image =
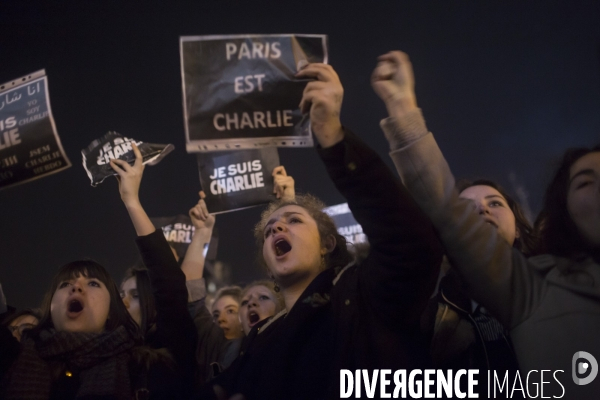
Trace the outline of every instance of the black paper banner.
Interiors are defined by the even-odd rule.
[[[323,211],[331,217],[336,225],[338,233],[345,237],[348,242],[355,244],[369,242],[366,236],[363,232],[362,227],[355,219],[347,203],[340,204],[324,208]]]
[[[180,214],[172,217],[163,217],[151,218],[152,222],[157,229],[162,229],[164,235],[167,241],[177,254],[180,260],[184,258],[195,232],[195,228],[189,216]],[[205,250],[205,258],[214,260],[216,256],[216,248],[218,241],[217,229],[213,227],[213,233],[209,245]]]
[[[58,136],[51,111],[48,90],[47,78],[44,69],[13,81],[0,85],[0,189],[27,182],[61,171],[71,166]]]
[[[186,151],[199,152],[267,147],[308,147],[313,146],[308,117],[302,115],[298,107],[308,80],[293,77],[304,64],[316,62],[327,63],[327,35],[294,35],[237,35],[181,37],[180,42],[184,111],[186,134]]]
[[[275,167],[279,166],[279,158],[277,148],[271,147],[259,149],[205,153],[197,154],[201,186],[206,195],[205,201],[209,212],[214,214],[238,210],[267,203],[275,199],[273,192],[273,181],[272,172]]]
[[[117,175],[110,165],[110,159],[121,159],[133,165],[135,161],[135,155],[132,148],[132,142],[137,145],[143,158],[143,164],[148,165],[154,165],[161,161],[164,157],[174,149],[173,144],[155,144],[142,142],[127,138],[116,132],[110,131],[102,137],[93,141],[87,148],[82,150],[83,165],[86,172],[91,181],[91,186],[96,186],[110,176]]]

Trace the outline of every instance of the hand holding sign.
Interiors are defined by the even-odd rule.
[[[417,107],[414,89],[415,84],[411,62],[407,54],[399,51],[394,51],[383,55],[378,58],[378,64],[372,75],[372,87],[377,94],[385,103],[390,116],[394,116],[399,111],[404,113],[413,110]]]
[[[295,182],[293,178],[286,173],[284,166],[277,166],[273,171],[272,175],[274,179],[274,193],[278,199],[282,199],[286,201],[293,201],[295,198]]]
[[[111,159],[110,164],[111,168],[118,174],[117,179],[119,183],[119,191],[121,195],[121,198],[127,207],[133,206],[139,204],[139,188],[140,186],[144,168],[142,155],[135,143],[132,143],[132,148],[135,155],[135,161],[132,167],[130,164],[125,161],[120,159]]]
[[[109,164],[112,169],[117,173],[116,177],[118,181],[121,198],[127,209],[138,236],[145,236],[154,232],[155,228],[142,206],[139,199],[139,189],[143,174],[144,167],[142,154],[135,143],[132,143],[132,150],[135,156],[135,160],[132,167],[127,161],[120,159],[112,159]]]
[[[209,214],[206,204],[204,200],[206,196],[204,192],[199,191],[200,199],[196,205],[190,209],[189,214],[190,217],[194,226],[197,230],[204,229],[208,229],[212,230],[216,219],[214,215]]]
[[[344,136],[340,119],[340,115],[343,97],[343,88],[337,74],[330,65],[318,63],[308,64],[308,65],[296,74],[296,78],[313,78],[317,81],[309,82],[304,90],[302,99],[300,103],[300,108],[304,114],[310,111],[311,128],[321,146],[325,148],[330,147],[341,141]]]

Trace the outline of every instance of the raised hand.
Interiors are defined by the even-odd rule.
[[[291,201],[295,199],[295,182],[293,177],[287,175],[286,171],[284,166],[279,166],[274,169],[272,175],[274,178],[274,193],[277,199],[282,199],[286,201]]]
[[[144,168],[142,155],[135,143],[132,143],[132,148],[136,158],[133,166],[129,165],[126,161],[118,159],[111,159],[110,164],[111,168],[118,174],[117,179],[119,183],[119,191],[122,199],[126,206],[130,206],[139,204],[139,189],[141,182]]]
[[[296,74],[296,78],[313,78],[317,80],[308,83],[305,89],[299,106],[303,113],[310,113],[311,127],[320,145],[325,148],[330,147],[341,141],[344,136],[340,119],[340,115],[343,96],[343,88],[337,74],[330,65],[318,63],[308,64]]]
[[[417,109],[416,97],[414,89],[415,83],[413,73],[412,65],[407,54],[399,51],[393,51],[379,57],[377,66],[373,72],[371,81],[373,89],[384,102],[391,117],[392,116]]]
[[[210,214],[209,213],[204,199],[206,196],[204,192],[200,191],[199,193],[200,199],[196,205],[189,210],[189,215],[191,219],[193,224],[197,230],[202,229],[213,229],[215,221],[215,216]]]
[[[185,275],[187,281],[197,280],[202,278],[205,263],[204,248],[210,241],[216,218],[208,212],[206,204],[204,200],[206,196],[204,191],[199,192],[200,199],[196,205],[189,210],[189,215],[195,228],[194,235],[185,255],[181,268]]]
[[[141,182],[144,168],[142,155],[135,143],[132,143],[132,148],[136,158],[133,166],[129,165],[126,161],[117,159],[111,160],[110,165],[118,174],[117,178],[119,185],[119,190],[121,198],[127,209],[138,236],[145,236],[154,232],[155,228],[142,206],[139,199],[139,189]]]

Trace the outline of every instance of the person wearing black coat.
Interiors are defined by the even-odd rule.
[[[120,297],[118,287],[100,264],[90,260],[75,261],[62,267],[54,279],[42,305],[42,317],[38,326],[24,332],[21,344],[5,329],[0,330],[0,397],[8,399],[126,399],[135,398],[156,399],[188,397],[193,386],[195,331],[187,309],[187,297],[184,274],[179,270],[163,234],[157,233],[140,204],[137,195],[143,169],[141,153],[133,145],[136,160],[133,166],[117,159],[112,165],[119,175],[119,190],[138,234],[137,244],[153,281],[157,303],[156,329],[151,337],[152,348],[144,345],[144,338],[139,327],[131,317]]]
[[[340,398],[340,369],[403,369],[424,368],[428,366],[427,345],[419,330],[419,318],[435,285],[443,251],[431,225],[407,192],[379,157],[338,121],[343,91],[337,75],[329,65],[310,64],[296,75],[300,78],[317,78],[306,86],[300,107],[306,111],[310,110],[311,127],[321,147],[318,151],[333,182],[347,200],[349,207],[370,241],[370,254],[359,265],[352,262],[344,237],[338,234],[332,220],[321,211],[323,204],[310,195],[272,203],[255,229],[255,235],[269,274],[281,290],[287,308],[274,317],[255,325],[243,343],[239,358],[199,394],[205,398],[215,397],[213,387],[218,385],[228,395],[240,393],[248,399],[315,399]]]

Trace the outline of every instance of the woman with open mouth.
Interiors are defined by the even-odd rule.
[[[295,76],[314,79],[307,84],[300,105],[303,112],[310,114],[311,128],[319,144],[319,155],[338,190],[346,197],[349,207],[371,242],[370,254],[359,265],[354,262],[344,236],[340,235],[330,217],[322,211],[324,204],[313,196],[303,195],[290,199],[283,196],[264,211],[254,231],[259,253],[271,279],[278,288],[285,305],[284,311],[260,321],[262,313],[252,313],[253,305],[247,310],[249,333],[242,345],[239,357],[207,387],[203,395],[214,399],[213,385],[219,385],[229,396],[239,392],[247,399],[312,399],[339,398],[339,369],[426,368],[427,348],[419,329],[419,318],[435,285],[442,254],[441,246],[430,223],[379,156],[342,125],[339,119],[343,90],[337,74],[328,64],[308,64]]]
[[[271,281],[264,280],[253,282],[245,287],[241,293],[240,316],[241,322],[245,335],[248,335],[253,327],[260,322],[275,315],[284,309],[284,304],[281,298],[275,290],[275,284]]]
[[[476,206],[459,196],[454,177],[432,133],[428,131],[417,103],[414,88],[415,82],[411,63],[407,55],[396,50],[380,57],[372,79],[373,88],[385,103],[390,117],[380,123],[390,144],[391,156],[401,178],[438,230],[453,266],[465,281],[470,296],[491,312],[509,331],[522,374],[540,370],[565,371],[564,378],[548,382],[544,391],[547,396],[583,399],[597,399],[600,392],[600,380],[595,378],[598,368],[591,368],[584,354],[600,355],[600,329],[600,144],[590,148],[578,148],[567,150],[546,190],[540,222],[540,246],[531,257],[511,245],[494,219],[482,219]],[[580,376],[582,369],[588,371],[587,376]]]
[[[196,343],[195,329],[187,308],[187,294],[184,275],[179,268],[162,232],[157,232],[142,207],[137,196],[143,170],[142,157],[137,147],[132,145],[136,158],[134,166],[118,159],[111,164],[118,174],[120,193],[138,235],[137,244],[157,294],[156,307],[168,313],[157,311],[156,349],[147,348],[147,332],[143,332],[127,310],[119,294],[119,289],[105,269],[99,264],[90,260],[74,261],[60,268],[43,300],[40,323],[30,330],[25,330],[20,344],[7,329],[0,329],[0,396],[4,399],[64,399],[87,398],[127,399],[136,398],[158,399],[187,397],[191,391],[195,366],[194,351]]]

